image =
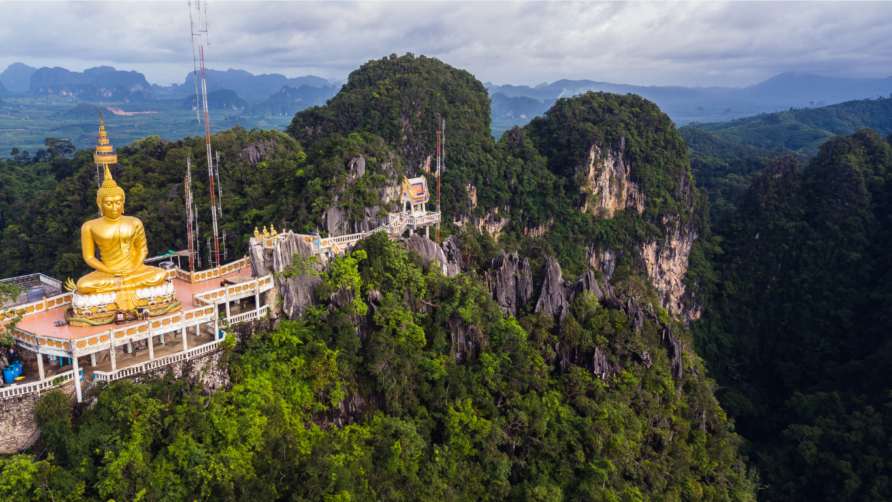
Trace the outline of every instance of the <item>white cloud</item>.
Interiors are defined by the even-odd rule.
[[[290,76],[310,74],[340,79],[367,60],[408,52],[434,57],[475,74],[480,80],[501,83],[532,84],[564,78],[653,85],[750,85],[783,71],[804,71],[832,75],[885,77],[892,74],[892,39],[887,31],[892,22],[892,3],[812,2],[593,3],[555,2],[209,2],[211,43],[207,56],[208,68],[243,68],[256,73],[280,73]],[[0,27],[0,66],[19,61],[35,66],[61,66],[76,70],[103,64],[144,72],[150,81],[160,83],[180,82],[192,66],[188,2],[28,2],[2,2],[5,22]]]

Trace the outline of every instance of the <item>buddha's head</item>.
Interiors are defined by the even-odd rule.
[[[123,190],[114,181],[106,164],[105,171],[105,178],[100,189],[98,190],[96,202],[103,217],[113,220],[117,219],[122,215],[124,210],[125,194]]]

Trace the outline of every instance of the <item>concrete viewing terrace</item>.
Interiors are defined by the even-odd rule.
[[[14,333],[16,346],[25,361],[24,378],[11,385],[0,388],[0,399],[50,389],[69,381],[82,369],[84,381],[75,386],[77,401],[81,400],[85,387],[95,380],[113,381],[202,355],[217,348],[221,339],[215,336],[219,327],[220,313],[231,324],[263,318],[269,310],[261,301],[261,294],[275,287],[272,275],[253,279],[247,260],[240,260],[219,268],[190,274],[178,269],[171,271],[171,281],[175,284],[177,300],[182,304],[180,311],[126,324],[83,327],[72,327],[62,322],[71,297],[69,293],[21,306],[19,312],[24,314]],[[58,366],[61,358],[65,366]]]
[[[60,320],[64,321],[65,308],[58,308],[24,316],[18,325],[18,329],[26,332],[64,340],[78,339],[105,332],[112,328],[122,327],[127,325],[113,325],[78,327],[73,327],[66,324],[62,326],[55,326],[55,322]],[[247,267],[223,276],[218,281],[211,280],[195,283],[191,283],[176,276],[173,280],[176,290],[176,299],[182,303],[181,310],[185,311],[202,306],[193,304],[194,295],[221,288],[220,282],[239,276],[251,278],[251,268]],[[137,320],[128,324],[138,324]],[[163,317],[169,317],[175,314],[169,314]]]

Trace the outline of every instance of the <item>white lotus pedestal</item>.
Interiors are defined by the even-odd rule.
[[[67,309],[65,317],[67,323],[72,326],[97,326],[113,323],[118,312],[124,313],[126,318],[138,318],[142,315],[153,317],[181,310],[181,302],[177,301],[175,288],[171,281],[158,286],[114,293],[94,294],[84,295],[75,290],[72,297],[71,306]]]

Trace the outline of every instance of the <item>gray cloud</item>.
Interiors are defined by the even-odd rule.
[[[833,75],[884,77],[892,75],[892,3],[814,2],[593,3],[589,2],[252,2],[212,1],[209,6],[211,45],[206,56],[210,69],[243,68],[256,73],[281,73],[292,77],[310,73],[330,78],[342,78],[365,61],[407,52],[436,57],[456,67],[467,69],[485,82],[529,84],[566,78],[652,85],[750,85],[783,71],[802,71]],[[160,83],[180,82],[192,66],[188,2],[28,2],[0,3],[6,21],[0,27],[0,66],[19,60],[33,66],[61,66],[77,70],[103,64],[144,72],[150,81]]]

